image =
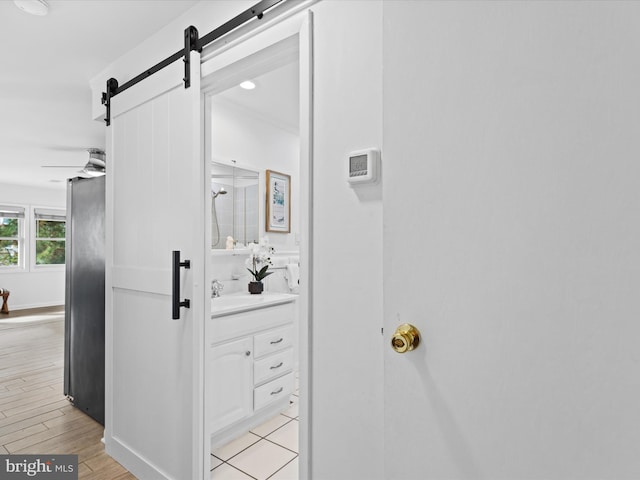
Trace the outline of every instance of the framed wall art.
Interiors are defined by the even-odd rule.
[[[290,233],[291,199],[291,176],[270,170],[266,170],[266,231],[271,232]]]

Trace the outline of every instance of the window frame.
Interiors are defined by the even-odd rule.
[[[40,238],[36,237],[38,233],[37,222],[40,219],[58,221],[63,221],[50,218],[42,218],[45,217],[56,217],[63,218],[65,223],[65,233],[67,226],[66,209],[61,207],[39,206],[32,206],[31,211],[30,225],[32,230],[30,237],[31,254],[30,257],[30,266],[32,271],[53,270],[64,270],[66,263],[66,235],[62,238],[52,238],[46,237]],[[65,263],[57,264],[37,264],[37,241],[47,241],[48,240],[64,242],[65,248]]]
[[[16,211],[18,212],[18,249],[19,261],[17,265],[8,265],[6,266],[0,265],[0,273],[23,273],[27,271],[28,263],[26,259],[28,255],[27,243],[26,241],[28,234],[28,224],[27,220],[28,206],[19,204],[5,203],[3,202],[0,206],[0,211],[6,208],[7,212]],[[16,237],[0,237],[0,240],[12,240]],[[11,217],[2,217],[5,218],[13,218]],[[21,212],[22,216],[19,216]]]

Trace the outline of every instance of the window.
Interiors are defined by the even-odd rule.
[[[0,205],[0,268],[24,268],[24,223],[25,211],[24,207]]]
[[[35,230],[35,266],[50,265],[64,265],[65,261],[66,237],[66,221],[65,212],[57,210],[38,208],[34,209]]]

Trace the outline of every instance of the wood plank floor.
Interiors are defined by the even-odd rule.
[[[78,454],[79,479],[104,480],[136,479],[127,470],[105,453],[102,442],[103,426],[71,405],[63,395],[64,361],[64,313],[60,308],[13,312],[8,315],[0,314],[0,454]]]

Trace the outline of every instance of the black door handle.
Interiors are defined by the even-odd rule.
[[[180,266],[190,270],[190,260],[180,261],[180,251],[173,251],[172,254],[172,319],[180,319],[180,307],[190,308],[190,299],[185,299],[184,301],[180,301]]]

